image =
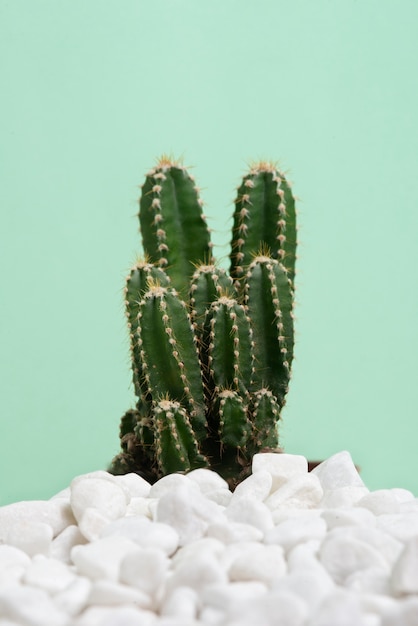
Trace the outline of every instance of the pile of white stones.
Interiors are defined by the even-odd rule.
[[[102,470],[76,477],[69,487],[47,501],[26,501],[0,507],[0,626],[418,626],[418,498],[404,488],[369,491],[358,474],[348,451],[330,457],[309,474],[305,457],[285,454],[258,454],[253,458],[252,474],[231,493],[225,481],[216,473],[202,468],[185,475],[172,474],[151,485],[135,474],[115,477]]]

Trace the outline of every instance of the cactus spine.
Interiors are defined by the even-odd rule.
[[[142,189],[139,216],[146,260],[136,263],[128,276],[125,289],[126,312],[130,337],[134,388],[138,399],[136,407],[123,416],[120,429],[122,451],[113,461],[110,470],[114,473],[138,472],[152,482],[170,472],[209,466],[223,475],[233,486],[248,474],[252,456],[257,451],[278,447],[277,425],[288,389],[293,355],[293,317],[296,234],[295,202],[287,179],[273,164],[262,162],[253,165],[238,189],[233,220],[229,275],[216,265],[199,194],[193,179],[179,163],[164,156],[148,174]]]

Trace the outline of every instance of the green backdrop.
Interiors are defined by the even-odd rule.
[[[66,486],[74,475],[105,467],[118,449],[118,427],[120,415],[134,403],[122,298],[124,276],[140,249],[136,204],[145,173],[163,151],[184,156],[200,184],[219,260],[227,257],[235,188],[250,159],[277,159],[292,181],[299,200],[300,241],[297,280],[296,343],[293,379],[281,426],[281,440],[287,452],[323,459],[345,448],[350,451],[369,488],[406,487],[418,495],[417,418],[418,288],[417,284],[418,110],[417,36],[418,2],[412,0],[110,0],[0,0],[1,125],[1,218],[0,503],[48,497]]]

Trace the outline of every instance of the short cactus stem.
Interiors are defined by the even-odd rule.
[[[197,266],[191,280],[190,291],[190,302],[192,319],[199,334],[203,331],[203,327],[206,314],[212,303],[220,297],[222,293],[228,293],[233,294],[234,290],[232,280],[225,270],[213,264],[202,264]]]
[[[206,423],[202,381],[196,341],[185,303],[178,298],[176,292],[160,286],[150,284],[150,289],[144,296],[139,308],[137,337],[143,372],[143,383],[154,402],[158,398],[169,396],[172,400],[180,402],[189,414],[198,439],[203,439],[206,435]]]
[[[277,423],[280,416],[280,407],[271,391],[264,388],[254,394],[251,410],[252,414],[253,434],[253,440],[256,452],[265,447],[270,448],[277,448],[278,444],[278,436]]]
[[[200,453],[191,421],[185,409],[176,401],[165,399],[156,403],[154,407],[154,422],[156,457],[161,475],[179,471],[186,471],[198,467],[208,467],[208,462],[204,455]]]
[[[126,279],[126,284],[124,292],[125,296],[125,307],[130,339],[132,364],[133,368],[133,381],[136,395],[140,398],[144,396],[141,389],[142,369],[142,365],[136,338],[138,323],[139,304],[144,295],[149,288],[149,280],[166,288],[170,283],[170,279],[164,271],[145,260],[139,260],[131,269],[129,274]]]
[[[253,329],[255,370],[253,377],[253,388],[257,389],[265,387],[270,389],[277,398],[281,407],[284,403],[284,397],[287,392],[293,353],[293,290],[285,268],[281,263],[267,256],[257,256],[250,265],[246,274],[245,287],[245,299],[246,309]]]
[[[288,270],[289,278],[293,282],[294,275],[296,244],[296,226],[295,203],[290,187],[283,173],[276,169],[276,165],[268,162],[260,162],[253,165],[238,189],[234,215],[233,234],[231,245],[231,264],[230,273],[233,279],[239,281],[244,275],[246,267],[250,265],[253,254],[263,246],[269,249],[272,257],[281,261]]]
[[[213,302],[206,315],[203,344],[207,353],[207,378],[214,397],[224,388],[229,388],[239,392],[244,398],[248,396],[253,370],[252,331],[244,307],[233,298],[226,295]]]
[[[247,407],[242,398],[237,392],[228,389],[218,392],[216,400],[216,411],[219,416],[219,435],[222,445],[237,448],[245,448],[251,435],[251,424],[247,415]]]
[[[194,270],[193,264],[206,259],[212,259],[210,235],[202,210],[202,202],[197,188],[193,179],[179,162],[163,157],[148,174],[142,190],[139,215],[144,250],[152,262],[166,270],[172,281],[173,287],[185,298],[188,291],[190,280]]]

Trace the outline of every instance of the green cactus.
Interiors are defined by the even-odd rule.
[[[288,389],[293,355],[293,319],[296,230],[295,202],[288,181],[274,164],[263,162],[253,165],[239,187],[235,207],[230,256],[230,274],[216,265],[199,194],[193,179],[179,162],[163,157],[148,174],[142,189],[139,216],[146,260],[135,264],[126,280],[125,301],[130,338],[134,388],[138,404],[123,416],[120,429],[121,453],[115,457],[109,470],[116,474],[137,472],[151,482],[168,473],[206,467],[216,470],[234,486],[249,473],[252,456],[259,451],[278,448],[277,425]]]

